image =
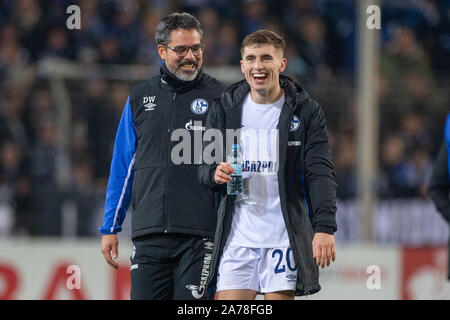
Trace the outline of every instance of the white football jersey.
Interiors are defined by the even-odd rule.
[[[243,187],[244,191],[242,198],[237,197],[233,214],[232,227],[227,242],[229,246],[236,246],[258,248],[266,248],[289,247],[289,242],[287,232],[281,209],[277,174],[278,170],[278,131],[277,127],[282,107],[285,100],[284,94],[279,100],[271,104],[258,104],[253,101],[249,93],[245,99],[242,112],[241,144],[243,159]]]

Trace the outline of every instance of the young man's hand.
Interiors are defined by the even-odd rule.
[[[225,162],[221,162],[216,168],[214,176],[214,181],[218,184],[222,184],[230,182],[232,179],[230,175],[232,174],[230,173],[235,173],[235,171],[231,165]]]
[[[318,232],[314,236],[312,244],[313,248],[313,258],[315,258],[317,266],[319,266],[323,268],[330,265],[331,260],[334,262],[336,258],[335,245],[334,236],[326,233],[322,233]]]

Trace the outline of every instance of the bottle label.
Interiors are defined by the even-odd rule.
[[[231,174],[234,175],[242,175],[242,166],[239,164],[231,164],[231,165],[235,171],[235,174]]]

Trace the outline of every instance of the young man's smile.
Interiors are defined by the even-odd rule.
[[[286,64],[286,60],[283,56],[283,49],[278,49],[271,45],[263,45],[259,46],[244,47],[241,63],[241,69],[245,76],[245,77],[251,88],[252,93],[252,98],[256,98],[253,95],[260,95],[266,101],[270,101],[277,97],[280,89],[279,82],[279,73],[285,70]]]

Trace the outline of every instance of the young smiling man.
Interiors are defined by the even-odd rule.
[[[278,34],[268,30],[260,30],[249,35],[244,39],[241,48],[241,69],[246,79],[229,87],[219,100],[215,101],[207,120],[206,130],[219,128],[224,134],[229,129],[237,130],[242,150],[245,170],[243,174],[245,197],[226,195],[226,183],[230,181],[233,168],[226,162],[211,165],[203,164],[198,173],[203,184],[224,195],[220,208],[208,286],[214,284],[213,278],[217,276],[217,299],[254,299],[259,292],[265,294],[265,299],[293,299],[295,295],[312,294],[320,290],[318,268],[328,266],[336,257],[333,233],[337,230],[335,217],[336,207],[335,174],[328,141],[325,117],[318,103],[309,97],[308,93],[290,78],[280,74],[285,70],[287,62],[284,56],[285,42]],[[278,138],[271,141],[270,136],[274,129]],[[257,140],[247,138],[256,135]]]
[[[163,61],[159,74],[133,87],[125,105],[116,136],[106,197],[104,221],[100,231],[103,235],[101,242],[101,250],[105,260],[112,268],[117,269],[118,243],[117,233],[121,230],[129,204],[133,206],[132,229],[133,251],[131,258],[131,299],[205,299],[209,297],[202,283],[212,250],[216,220],[217,196],[197,181],[197,165],[190,163],[175,165],[171,160],[171,149],[177,142],[170,139],[173,131],[195,121],[205,124],[211,101],[222,93],[225,85],[202,72],[204,44],[202,40],[203,32],[197,19],[188,13],[174,13],[162,19],[155,32],[158,53]],[[192,149],[191,159],[198,157]]]

